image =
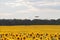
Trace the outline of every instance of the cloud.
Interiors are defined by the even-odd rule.
[[[15,2],[17,0],[0,0],[1,3],[10,2]]]
[[[8,16],[13,14],[7,13],[0,13],[0,16]]]
[[[41,1],[43,0],[24,0],[30,2],[36,2]]]
[[[37,3],[33,3],[32,6],[39,9],[44,8],[53,9],[60,10],[60,2],[35,2]]]
[[[7,18],[30,18],[30,19],[36,18],[34,16],[38,15],[38,16],[41,16],[39,18],[48,18],[49,19],[49,18],[59,18],[60,16],[59,14],[60,14],[60,0],[0,0],[0,13],[2,13],[1,15],[4,15],[4,16],[1,16],[5,18],[7,17]],[[10,14],[12,14],[11,16]],[[8,16],[9,14],[10,16]],[[6,13],[4,14],[4,13]],[[6,15],[5,15],[6,14]],[[12,17],[11,17],[12,16]]]
[[[0,8],[0,12],[9,13],[13,13],[17,10],[16,9],[5,5],[1,5]]]

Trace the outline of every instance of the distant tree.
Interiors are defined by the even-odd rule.
[[[53,19],[49,20],[45,19],[46,20],[36,19],[32,20],[28,19],[20,20],[22,19],[0,19],[0,25],[60,25],[60,19],[55,20]]]

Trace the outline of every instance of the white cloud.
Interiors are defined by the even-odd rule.
[[[0,2],[0,13],[2,13],[2,14],[0,14],[1,16],[5,18],[7,17],[7,18],[15,18],[16,17],[16,18],[21,18],[22,17],[22,18],[26,18],[26,17],[31,19],[35,18],[32,16],[39,15],[40,16],[40,18],[48,18],[49,19],[49,18],[59,18],[60,17],[59,13],[60,14],[60,1],[59,0],[9,0],[9,1],[8,0],[4,0]],[[10,17],[8,17],[8,15],[10,15]],[[11,15],[12,13],[13,15]],[[4,1],[6,1],[4,2]],[[23,16],[23,15],[25,15]],[[5,16],[7,16],[5,17]],[[4,12],[4,13],[3,12]],[[11,17],[12,16],[12,17]]]
[[[0,13],[0,16],[11,16],[13,14],[9,13]]]

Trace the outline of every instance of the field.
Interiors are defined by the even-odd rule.
[[[51,39],[51,40],[53,40],[50,38],[50,36],[55,35],[52,37],[57,36],[57,38],[54,39],[59,40],[59,38],[58,37],[60,36],[60,25],[30,25],[30,26],[28,25],[23,26],[22,24],[21,26],[0,26],[0,34],[5,34],[6,36],[0,38],[4,40],[6,39],[7,40],[8,39],[8,40],[15,40],[15,36],[14,39],[9,37],[9,36],[7,38],[5,38],[8,34],[12,37],[11,34],[13,35],[16,35],[17,34],[17,35],[20,35],[21,32],[21,36],[23,32],[25,35],[27,35],[27,34],[31,34],[31,37],[34,37],[32,36],[34,34],[35,35],[35,38],[37,34],[40,35],[40,34],[43,34],[44,36],[46,36],[45,34],[49,34],[49,36],[46,37],[45,39],[43,37],[42,40],[44,39],[45,40],[47,38],[47,40],[50,40]],[[25,39],[22,39],[22,38],[17,37],[16,40],[18,39],[20,39],[20,40],[25,40]],[[32,40],[31,38],[28,37],[29,39],[26,39],[26,40]],[[33,40],[40,40],[40,37],[36,39]],[[49,37],[48,39],[47,37]],[[10,34],[9,33],[10,33]],[[6,35],[7,34],[7,35]],[[59,35],[59,36],[58,35]],[[23,36],[22,36],[23,37]],[[26,36],[25,36],[26,37]],[[50,38],[50,39],[49,39]]]
[[[4,32],[8,31],[13,32],[18,32],[22,31],[29,32],[46,32],[50,33],[48,32],[53,33],[60,32],[60,25],[33,25],[27,26],[29,25],[25,26],[0,26],[0,32]]]

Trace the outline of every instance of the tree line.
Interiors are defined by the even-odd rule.
[[[49,20],[45,19],[46,20],[36,19],[32,20],[28,19],[23,20],[19,19],[0,19],[0,25],[60,25],[60,19],[55,20],[53,19]]]

